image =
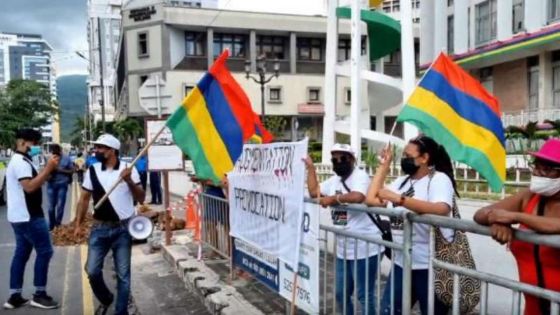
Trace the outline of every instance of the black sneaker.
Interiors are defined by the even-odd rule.
[[[58,302],[54,301],[52,298],[45,293],[37,295],[33,295],[33,299],[31,301],[30,305],[34,307],[45,309],[54,309],[59,307],[59,306]]]
[[[17,293],[11,295],[7,302],[4,303],[3,307],[6,309],[15,309],[25,305],[29,303],[29,300],[22,297],[21,294]]]
[[[106,315],[110,307],[110,303],[109,305],[100,304],[96,309],[94,315]]]

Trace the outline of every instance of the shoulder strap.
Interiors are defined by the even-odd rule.
[[[383,231],[383,229],[380,223],[381,219],[378,214],[375,214],[375,216],[368,212],[366,212],[366,213],[371,220],[377,227],[380,231]],[[341,182],[346,191],[350,194],[351,190],[347,185],[344,180],[341,179]]]
[[[546,288],[545,278],[542,267],[542,262],[540,256],[540,245],[534,245],[534,261],[536,269],[538,284],[538,286],[542,288]],[[539,306],[542,314],[550,314],[550,302],[545,299],[539,298]],[[540,200],[538,202],[537,216],[543,216],[544,214],[545,206],[546,202],[546,198],[535,198]],[[531,200],[536,199],[532,198]]]
[[[524,210],[524,212],[529,214],[533,214],[533,211],[535,208],[539,203],[541,199],[540,195],[538,194],[534,194],[530,199],[526,206]],[[538,212],[538,211],[540,208],[536,211]]]

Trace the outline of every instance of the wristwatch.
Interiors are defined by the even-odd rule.
[[[400,195],[400,199],[399,201],[394,203],[394,204],[398,206],[402,206],[404,203],[406,199],[406,195],[404,192]]]

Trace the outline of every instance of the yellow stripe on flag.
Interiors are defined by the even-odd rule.
[[[182,105],[187,113],[187,117],[194,129],[207,159],[217,177],[222,178],[225,173],[231,171],[233,167],[227,148],[215,126],[207,107],[204,96],[196,86],[184,100]]]
[[[492,132],[460,117],[449,105],[439,98],[433,93],[419,86],[414,92],[408,100],[407,105],[422,111],[433,117],[437,120],[464,145],[477,150],[481,152],[487,156],[497,174],[505,181],[505,165],[499,165],[498,161],[505,161],[505,151],[500,142]]]

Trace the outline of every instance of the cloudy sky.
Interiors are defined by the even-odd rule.
[[[88,47],[86,35],[87,29],[87,0],[0,0],[0,32],[10,32],[40,34],[50,43],[54,50],[53,56],[58,75],[83,74],[87,74],[87,62],[76,55],[75,51],[87,52]],[[218,0],[219,7],[224,9],[305,14],[316,14],[324,12],[323,6],[324,0],[284,0],[280,1],[258,0]]]

